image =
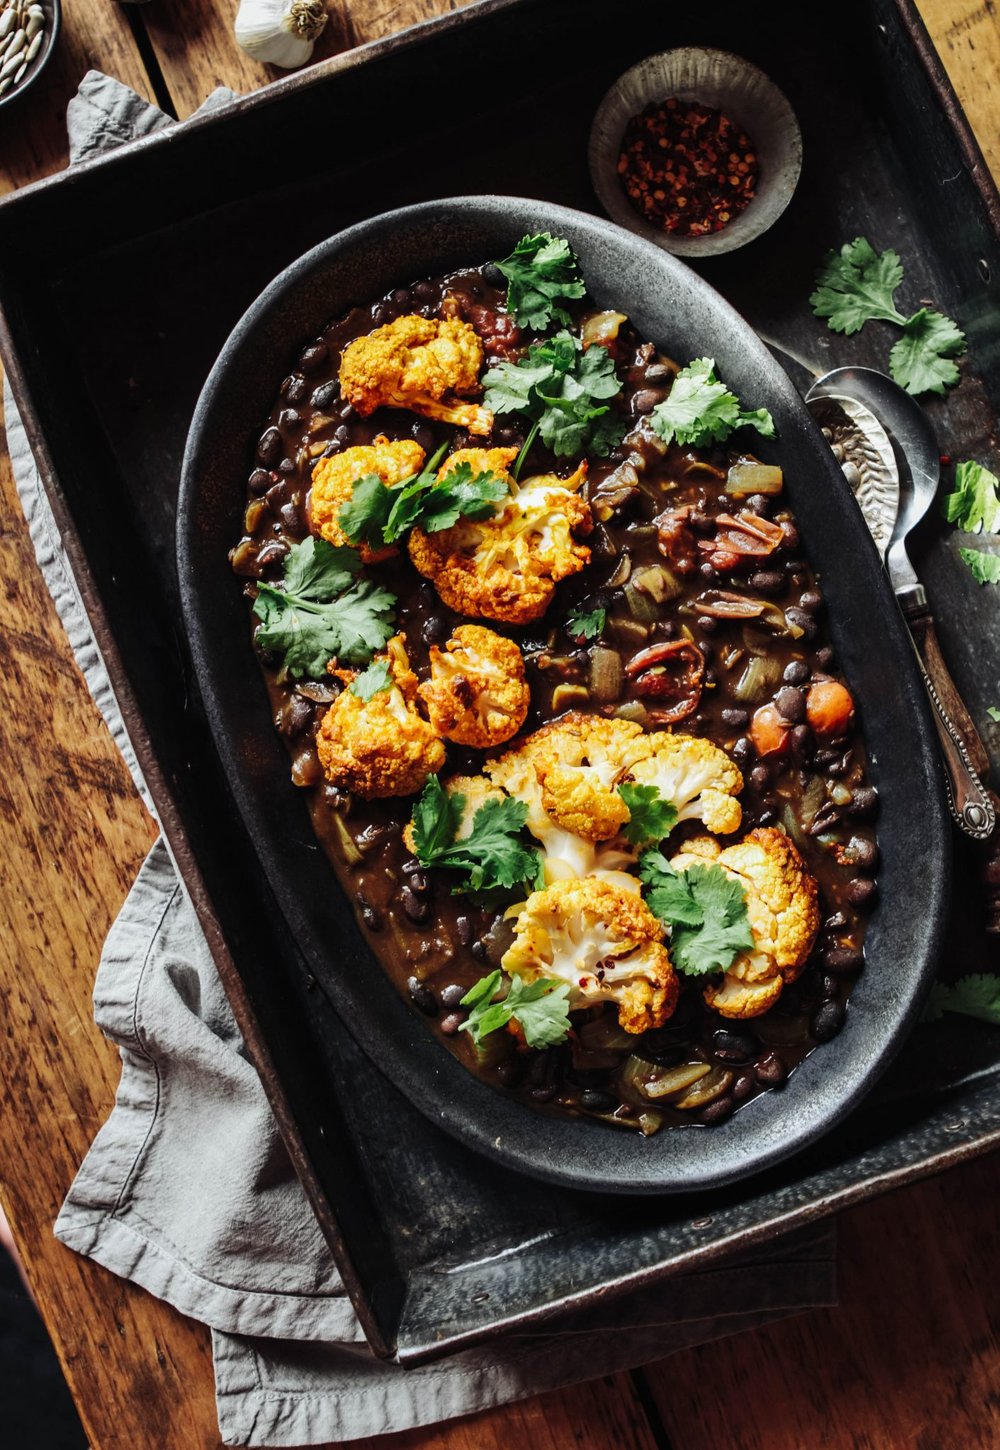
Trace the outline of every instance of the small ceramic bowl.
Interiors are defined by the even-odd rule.
[[[740,57],[718,49],[680,48],[649,56],[619,77],[604,97],[593,122],[589,144],[589,166],[594,189],[610,217],[621,225],[674,254],[692,258],[715,255],[737,249],[761,235],[779,218],[791,199],[801,171],[802,143],[798,122],[786,98],[761,70]],[[745,130],[754,142],[760,165],[756,194],[746,209],[719,231],[700,236],[686,236],[656,228],[636,210],[624,191],[617,169],[623,135],[629,120],[650,105],[673,97],[699,103],[722,112]]]
[[[0,110],[21,100],[38,79],[48,64],[56,48],[61,27],[61,0],[30,0],[41,5],[45,18],[42,42],[37,52],[29,64],[20,82],[11,85],[0,97]],[[0,54],[0,73],[5,63],[5,56]],[[15,28],[11,34],[17,34]],[[27,47],[21,53],[26,54]]]

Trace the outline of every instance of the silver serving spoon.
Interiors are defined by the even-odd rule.
[[[964,833],[981,840],[991,835],[996,824],[994,807],[976,772],[989,770],[989,756],[948,672],[940,652],[926,594],[914,570],[907,549],[907,538],[935,501],[940,475],[939,448],[927,415],[899,385],[881,372],[865,368],[838,368],[820,377],[807,393],[807,401],[826,396],[854,398],[873,413],[894,441],[899,465],[899,509],[885,558],[893,588],[908,624],[928,694],[946,768],[950,811]],[[942,694],[949,700],[948,710],[942,701]]]

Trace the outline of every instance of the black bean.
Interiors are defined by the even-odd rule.
[[[710,616],[701,616],[696,621],[699,629],[705,634],[711,635],[718,629],[718,621]]]
[[[761,762],[753,766],[749,774],[749,780],[751,785],[758,790],[764,790],[770,785],[770,772],[768,767],[765,763]]]
[[[248,484],[250,493],[256,496],[263,494],[271,485],[273,481],[269,472],[261,468],[257,468],[251,473]]]
[[[791,733],[790,740],[792,748],[801,758],[805,762],[810,761],[815,749],[815,742],[812,730],[807,724],[795,725]]]
[[[785,581],[784,576],[776,571],[769,570],[755,572],[749,577],[748,585],[756,593],[767,595],[776,595],[782,593],[785,588]]]
[[[758,1082],[766,1086],[779,1086],[787,1079],[787,1070],[781,1059],[773,1051],[764,1054],[757,1060],[754,1066],[754,1072]]]
[[[711,532],[715,526],[715,520],[711,515],[705,512],[694,510],[690,515],[688,521],[689,525],[697,532],[706,533]]]
[[[822,805],[814,818],[807,828],[807,834],[812,837],[820,836],[836,825],[839,819],[839,812],[835,805],[828,801]]]
[[[457,983],[451,983],[442,988],[439,994],[441,1004],[448,1009],[456,1009],[460,1007],[466,991],[465,987]]]
[[[750,1096],[756,1085],[755,1077],[753,1072],[743,1072],[736,1077],[731,1090],[732,1096],[736,1102],[742,1102]]]
[[[875,842],[865,837],[853,836],[848,843],[847,850],[852,865],[856,866],[860,871],[871,871],[876,865],[878,858],[878,849]]]
[[[406,289],[397,289],[392,292],[391,297],[392,301],[398,306],[402,308],[409,307],[411,300],[411,293]]]
[[[845,808],[845,813],[852,818],[865,819],[875,814],[878,802],[877,792],[874,788],[861,786],[854,790],[851,801]]]
[[[421,629],[421,640],[428,647],[434,644],[439,644],[448,637],[451,631],[451,624],[441,615],[432,614],[424,622]]]
[[[403,885],[401,892],[401,897],[403,908],[407,916],[413,923],[420,924],[426,922],[431,914],[432,908],[431,903],[420,898],[410,889],[409,885]]]
[[[616,1100],[611,1094],[593,1089],[586,1089],[580,1095],[580,1106],[589,1111],[605,1113],[613,1110],[616,1105]]]
[[[822,606],[823,601],[820,593],[815,590],[807,590],[801,596],[799,602],[799,606],[808,612],[813,613],[817,612]]]
[[[272,426],[265,430],[258,443],[257,450],[257,456],[261,463],[269,467],[274,467],[282,457],[283,447],[281,436],[277,428]]]
[[[877,890],[876,882],[872,878],[859,876],[851,879],[847,884],[844,893],[847,900],[854,906],[858,908],[865,908],[873,903]]]
[[[699,566],[700,575],[707,581],[714,581],[718,576],[715,567],[710,563],[706,561]]]
[[[500,289],[507,288],[507,280],[504,274],[496,264],[491,262],[482,267],[482,278],[491,286]],[[419,294],[419,284],[416,290]]]
[[[726,1094],[709,1103],[698,1116],[698,1120],[702,1123],[709,1126],[722,1122],[731,1115],[734,1107],[734,1101],[732,1095]]]
[[[822,957],[824,967],[829,971],[840,974],[847,974],[855,972],[862,964],[862,952],[856,948],[831,945],[824,950]]]
[[[366,927],[372,932],[377,932],[381,930],[384,924],[384,920],[382,914],[369,904],[365,903],[361,907],[362,918]]]
[[[801,723],[805,719],[806,707],[805,697],[801,691],[790,685],[785,685],[774,695],[774,703],[779,714],[786,720],[793,724]]]
[[[486,957],[486,949],[481,939],[473,942],[469,950],[472,956],[478,961],[483,961]]]
[[[425,896],[431,893],[431,882],[425,870],[419,869],[410,873],[408,879],[408,886],[414,893],[420,896]]]
[[[336,381],[329,381],[316,388],[312,394],[310,405],[320,411],[326,411],[338,395],[338,385]]]
[[[720,716],[722,723],[733,728],[740,728],[746,725],[749,720],[749,713],[745,709],[737,708],[726,708],[721,711]]]
[[[308,702],[300,696],[292,695],[278,712],[277,725],[279,732],[287,737],[292,738],[302,733],[312,720],[312,709]]]
[[[717,1029],[713,1035],[713,1052],[721,1061],[740,1064],[749,1062],[759,1050],[759,1043],[753,1035],[734,1032],[727,1029]]]
[[[793,660],[786,666],[782,677],[785,683],[791,685],[800,685],[806,682],[810,676],[810,669],[802,660]]]
[[[304,523],[300,510],[295,504],[288,502],[281,506],[278,512],[278,517],[285,529],[294,533],[303,531]]]
[[[537,1102],[548,1102],[555,1096],[557,1089],[556,1084],[548,1084],[550,1085],[531,1087],[529,1094],[530,1098]]]
[[[789,520],[780,520],[780,526],[784,535],[783,547],[791,550],[798,549],[800,542],[800,536],[796,525]]]
[[[737,739],[732,747],[731,754],[736,761],[742,763],[749,759],[753,753],[753,749],[752,744],[748,737],[742,736]]]
[[[286,542],[279,540],[274,540],[264,545],[260,550],[257,559],[258,565],[263,569],[279,562],[286,557],[290,549]]]
[[[770,826],[774,824],[778,818],[776,809],[768,807],[760,812],[757,818],[756,824],[761,827]]]
[[[286,408],[280,413],[278,421],[279,426],[285,428],[293,428],[301,422],[301,417],[297,410],[293,408]]]
[[[432,1017],[438,1015],[438,1003],[432,988],[415,976],[409,976],[407,983],[408,990],[413,1001],[420,1011],[426,1015]]]
[[[815,659],[818,665],[823,669],[828,669],[832,666],[833,660],[833,650],[827,646],[823,646],[815,651]]]
[[[315,374],[325,365],[329,357],[329,350],[326,344],[322,342],[317,342],[303,350],[299,360],[299,367],[302,373],[308,375]]]
[[[843,912],[837,911],[825,920],[823,924],[825,930],[833,932],[844,930],[848,925],[847,919]]]
[[[539,1086],[549,1083],[554,1073],[555,1061],[550,1051],[539,1051],[533,1059],[529,1071],[529,1077],[532,1084]]]
[[[803,637],[808,640],[814,638],[818,629],[817,623],[813,616],[803,610],[793,606],[785,610],[786,621],[802,630]]]
[[[523,1078],[523,1066],[518,1056],[511,1056],[500,1063],[496,1070],[496,1074],[501,1084],[507,1087],[516,1087]]]
[[[637,416],[651,412],[654,407],[663,400],[664,394],[661,389],[653,388],[645,388],[637,391],[632,395],[629,405],[632,416]]]
[[[435,440],[433,431],[429,425],[418,420],[411,427],[411,436],[418,445],[423,448],[426,454],[430,455],[434,449]]]
[[[284,390],[285,397],[292,405],[298,405],[306,401],[309,395],[310,387],[305,378],[293,375],[288,381],[288,385]]]
[[[845,1017],[845,1007],[841,1002],[834,1000],[828,1000],[819,1007],[811,1020],[810,1031],[815,1040],[822,1043],[831,1040],[840,1030],[843,1025]]]
[[[280,474],[288,475],[295,472],[295,462],[290,458],[286,457],[281,460],[278,466],[278,470]]]
[[[827,973],[822,976],[820,985],[822,994],[824,1000],[830,999],[837,996],[840,990],[840,983],[836,977]]]
[[[472,921],[470,917],[465,915],[459,915],[456,920],[456,933],[459,943],[464,947],[468,947],[472,942],[474,935],[474,929]]]
[[[440,1029],[445,1035],[452,1036],[456,1035],[461,1028],[463,1020],[463,1015],[453,1012],[440,1019]]]

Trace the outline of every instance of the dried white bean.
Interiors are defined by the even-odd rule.
[[[8,78],[8,79],[0,81],[0,97],[9,90],[13,83],[13,78]]]
[[[26,59],[29,63],[36,57],[44,39],[44,34],[38,33],[32,40],[28,48],[26,55]]]
[[[21,80],[27,68],[27,61],[25,61],[14,75],[14,84],[17,85]]]
[[[14,74],[23,63],[22,56],[18,55],[13,57],[6,57],[0,70],[0,81],[1,81]]]
[[[14,36],[10,47],[7,52],[8,59],[13,57],[26,47],[27,41],[25,30],[18,30]]]
[[[0,17],[0,39],[10,35],[16,23],[16,14],[12,8],[7,8]]]
[[[41,30],[44,24],[44,17],[40,17],[34,14],[29,14],[28,18],[25,25],[25,33],[29,41]]]

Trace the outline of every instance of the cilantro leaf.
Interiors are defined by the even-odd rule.
[[[509,256],[495,265],[508,280],[507,308],[514,314],[517,325],[543,332],[553,320],[568,326],[571,320],[567,311],[556,304],[555,299],[577,299],[585,294],[585,285],[579,273],[578,260],[566,240],[544,232],[523,237]]]
[[[898,254],[890,248],[878,255],[865,238],[860,237],[842,246],[839,253],[831,253],[817,277],[817,287],[809,299],[816,316],[826,319],[831,330],[849,335],[858,332],[866,321],[878,319],[903,324],[905,319],[894,306],[893,294],[903,279],[903,268]]]
[[[989,974],[971,974],[959,979],[951,985],[935,983],[922,1016],[923,1021],[937,1020],[946,1012],[969,1016],[1000,1026],[1000,976]]]
[[[537,881],[540,859],[538,850],[524,845],[519,837],[527,815],[527,804],[509,797],[490,797],[475,811],[468,834],[456,840],[465,807],[465,797],[459,793],[448,794],[436,776],[431,776],[414,808],[413,831],[415,854],[423,866],[444,867],[464,873],[465,878],[455,888],[466,893],[510,888]]]
[[[389,690],[393,687],[394,681],[388,662],[384,660],[374,662],[351,682],[350,691],[364,702],[371,700],[376,694]]]
[[[995,723],[1000,723],[1000,710],[996,707],[991,706],[987,708],[986,712],[989,718]]]
[[[536,422],[543,442],[558,457],[580,456],[585,453],[604,455],[623,438],[627,420],[612,410],[609,401],[621,392],[621,383],[607,349],[596,344],[585,350],[580,340],[564,330],[553,337],[532,345],[518,363],[503,362],[487,371],[484,380],[485,400],[495,413],[519,412]]]
[[[913,395],[929,392],[941,394],[957,383],[960,374],[957,365],[952,359],[966,350],[965,335],[952,320],[939,312],[921,308],[903,323],[903,335],[890,351],[890,371],[895,381]]]
[[[603,608],[598,608],[590,612],[573,611],[567,616],[566,627],[567,631],[574,639],[595,639],[600,637],[604,630],[606,623],[607,611]]]
[[[488,471],[475,472],[469,461],[464,461],[440,479],[435,472],[447,445],[442,446],[421,472],[388,487],[374,475],[366,475],[353,484],[351,498],[338,509],[338,524],[353,544],[364,543],[374,547],[395,543],[418,524],[429,533],[453,526],[460,517],[480,518],[489,516],[510,491],[508,481]]]
[[[652,410],[650,421],[653,430],[667,442],[700,447],[723,441],[739,426],[752,426],[765,437],[774,437],[775,430],[772,417],[766,409],[743,412],[738,397],[716,376],[714,359],[700,357],[677,373],[667,398]]]
[[[278,650],[284,657],[284,666],[290,676],[320,678],[333,657],[351,665],[365,665],[393,634],[395,595],[369,580],[351,582],[361,563],[354,551],[311,536],[300,544],[293,545],[285,559],[282,586],[260,583],[252,611],[260,621],[255,640],[261,650]]]
[[[640,859],[640,875],[650,888],[645,897],[652,911],[671,928],[670,955],[676,970],[691,976],[703,976],[728,968],[740,952],[754,946],[742,887],[719,867],[711,864],[695,864],[681,873],[675,872],[660,852],[646,851]]]
[[[990,471],[974,461],[963,461],[957,465],[953,490],[943,499],[942,510],[945,519],[965,532],[1000,532],[1000,480]]]
[[[969,568],[976,581],[982,585],[1000,583],[1000,555],[991,554],[984,551],[965,548],[959,548],[960,555]]]
[[[656,786],[627,783],[618,786],[618,793],[630,811],[630,819],[622,831],[627,841],[636,846],[642,846],[661,841],[669,835],[677,820],[677,811],[673,804],[661,795]]]
[[[552,979],[540,978],[525,984],[517,973],[513,976],[507,995],[501,1002],[491,1000],[500,983],[501,973],[496,971],[477,982],[462,999],[462,1005],[472,1007],[469,1015],[459,1029],[469,1031],[477,1046],[487,1034],[505,1027],[512,1018],[521,1026],[528,1046],[536,1049],[553,1046],[565,1040],[571,1026],[568,1011],[569,985]]]
[[[351,497],[337,510],[337,522],[344,535],[354,544],[364,543],[374,548],[380,547],[384,539],[384,530],[393,506],[393,493],[376,474],[367,474],[353,483]]]
[[[487,471],[475,472],[469,461],[463,461],[422,494],[420,511],[417,522],[428,532],[436,532],[453,526],[460,517],[479,519],[491,516],[495,512],[496,504],[507,497],[509,490],[507,481]]]

